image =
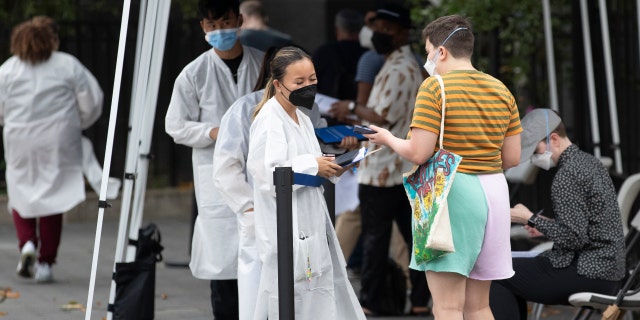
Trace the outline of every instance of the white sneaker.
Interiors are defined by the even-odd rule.
[[[36,260],[36,255],[35,246],[32,241],[27,241],[23,246],[21,250],[21,254],[19,262],[17,268],[17,272],[18,276],[26,278],[33,278],[33,266]]]
[[[46,283],[54,281],[53,280],[53,278],[51,268],[49,264],[47,263],[38,263],[36,266],[35,271],[36,269],[35,274],[34,279],[35,277],[36,282],[42,283]]]

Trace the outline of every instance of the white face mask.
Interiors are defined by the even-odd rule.
[[[440,55],[440,50],[438,50],[438,52],[434,58],[433,60],[429,60],[428,57],[424,66],[425,70],[429,73],[429,75],[433,76],[437,74],[436,69],[436,63]],[[445,38],[445,39],[440,46],[444,46],[451,36],[457,32],[461,30],[467,30],[467,28],[465,27],[459,27],[455,29]]]
[[[371,39],[373,35],[373,30],[366,26],[363,26],[360,31],[359,36],[359,41],[361,46],[365,48],[371,49],[373,50],[374,48]]]
[[[427,59],[426,63],[424,65],[425,70],[427,71],[429,75],[433,76],[437,74],[436,67],[436,62],[438,59],[440,55],[440,51],[437,52],[433,60]]]
[[[531,163],[536,166],[540,168],[545,170],[549,170],[550,168],[555,167],[555,163],[551,157],[552,156],[552,152],[548,150],[541,154],[535,154],[531,156]]]

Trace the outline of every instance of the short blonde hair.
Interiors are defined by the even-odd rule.
[[[16,56],[21,60],[35,65],[49,59],[53,51],[57,50],[59,45],[58,32],[58,26],[52,18],[45,16],[38,16],[23,22],[13,28],[11,38],[11,45],[10,50],[12,54]]]

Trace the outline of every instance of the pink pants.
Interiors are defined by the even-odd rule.
[[[16,229],[17,237],[19,241],[19,249],[21,249],[27,241],[32,241],[35,246],[40,248],[39,251],[38,261],[42,263],[47,263],[51,265],[55,262],[57,252],[60,242],[62,230],[62,213],[36,218],[22,218],[16,210],[12,209],[13,220]],[[38,232],[39,230],[40,244],[38,241]],[[39,224],[37,220],[39,218]]]

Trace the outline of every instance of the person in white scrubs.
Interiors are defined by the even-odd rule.
[[[237,36],[242,21],[237,0],[200,0],[198,6],[201,19],[200,24],[205,34],[205,39],[213,48],[204,53],[186,66],[175,81],[174,88],[165,120],[165,130],[176,142],[193,148],[192,158],[196,199],[198,211],[193,234],[190,268],[194,277],[211,280],[211,301],[214,317],[218,319],[238,319],[237,269],[238,251],[228,249],[238,247],[237,219],[235,213],[227,206],[213,182],[214,151],[221,119],[223,115],[235,100],[251,91],[257,80],[263,53],[253,48],[242,46]]]
[[[12,214],[17,233],[21,255],[17,270],[19,276],[29,278],[34,277],[37,282],[51,282],[53,278],[51,267],[55,262],[62,232],[62,214],[85,200],[85,186],[83,177],[81,133],[98,119],[102,111],[103,93],[96,79],[75,57],[57,50],[59,45],[58,28],[54,20],[44,16],[37,16],[18,25],[13,30],[11,40],[11,51],[13,56],[0,66],[0,123],[3,127],[4,148],[9,210]]]
[[[262,266],[254,320],[279,319],[278,308],[278,299],[276,202],[273,181],[273,172],[276,166],[291,166],[294,172],[308,175],[314,178],[325,178],[334,181],[345,169],[332,162],[333,158],[323,156],[310,119],[297,108],[311,108],[315,98],[317,78],[310,56],[296,47],[286,47],[277,52],[271,64],[271,78],[266,87],[264,96],[256,108],[256,115],[250,130],[249,149],[246,167],[253,178],[254,192],[255,231],[257,250]],[[295,185],[292,198],[293,218],[295,319],[332,319],[343,320],[366,319],[347,277],[344,259],[331,223],[321,187]]]

